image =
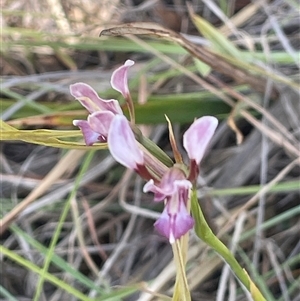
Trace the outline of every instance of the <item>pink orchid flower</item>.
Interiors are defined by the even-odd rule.
[[[169,239],[170,243],[174,242],[194,227],[194,221],[188,211],[188,206],[192,184],[195,180],[198,174],[199,170],[198,166],[202,159],[209,143],[216,129],[218,122],[216,118],[211,116],[205,116],[196,120],[185,133],[183,137],[183,145],[187,153],[190,160],[189,174],[187,175],[180,167],[174,166],[168,169],[165,165],[165,171],[160,176],[154,179],[152,167],[157,165],[156,159],[151,159],[153,164],[147,163],[147,152],[143,152],[135,138],[129,122],[124,115],[118,101],[114,99],[106,100],[99,97],[93,88],[83,83],[78,83],[70,86],[71,94],[80,101],[80,102],[90,113],[87,120],[74,120],[73,123],[80,128],[82,132],[87,145],[91,145],[98,141],[107,142],[110,151],[115,160],[126,167],[135,171],[145,179],[149,180],[144,187],[144,192],[154,192],[154,201],[165,201],[165,207],[160,217],[154,225],[158,232]],[[124,65],[114,71],[111,78],[111,83],[112,87],[123,95],[127,103],[131,117],[131,121],[134,121],[134,111],[128,87],[128,68],[134,64],[133,60],[127,60]]]
[[[187,205],[189,198],[190,191],[192,187],[191,182],[185,179],[185,175],[181,169],[174,167],[172,167],[162,178],[159,184],[155,184],[153,180],[148,181],[145,185],[143,191],[148,192],[150,191],[154,193],[154,201],[161,201],[165,200],[166,204],[164,209],[160,217],[154,225],[158,232],[169,239],[170,243],[174,243],[176,239],[178,239],[194,227],[194,221],[187,211]]]
[[[115,115],[123,115],[122,110],[117,100],[113,99],[106,100],[99,97],[95,90],[85,83],[76,83],[70,86],[70,92],[90,113],[87,120],[74,120],[73,124],[81,129],[86,145],[92,145],[96,142],[106,142],[110,126],[111,123]],[[128,94],[128,68],[134,64],[132,60],[127,60],[124,65],[114,71],[111,78],[111,84],[113,88],[124,95]]]
[[[154,192],[154,201],[160,201],[165,200],[166,204],[163,213],[154,225],[158,232],[169,239],[170,243],[174,243],[176,239],[178,239],[194,227],[194,221],[188,212],[187,207],[190,191],[192,187],[192,184],[190,180],[195,180],[198,172],[198,165],[202,159],[209,142],[213,135],[218,124],[218,120],[214,117],[210,116],[205,116],[195,121],[185,133],[183,137],[183,144],[188,154],[190,161],[190,174],[187,178],[182,170],[176,167],[172,167],[162,178],[158,184],[155,184],[153,180],[148,181],[143,188],[144,192]]]

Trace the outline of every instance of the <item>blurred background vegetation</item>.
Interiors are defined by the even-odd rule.
[[[110,86],[109,81],[113,70],[130,58],[137,63],[130,69],[130,88],[136,107],[136,118],[143,131],[171,156],[164,113],[174,122],[177,140],[180,147],[182,134],[195,117],[215,115],[221,122],[201,166],[198,187],[199,200],[214,231],[231,249],[269,301],[300,301],[300,269],[299,126],[300,6],[298,1],[290,0],[258,1],[191,0],[188,12],[187,2],[182,0],[122,0],[49,0],[45,1],[3,0],[1,4],[1,119],[18,130],[74,130],[71,120],[86,117],[88,113],[69,95],[69,84],[81,81],[89,84],[104,98],[116,98],[124,105],[124,101]],[[1,141],[1,218],[12,217],[7,229],[2,229],[1,243],[0,300],[164,300],[162,294],[170,296],[175,275],[169,243],[154,231],[153,224],[163,207],[152,202],[152,195],[141,194],[142,180],[116,163],[105,150],[94,151],[56,148],[24,142],[24,132],[20,132],[20,141]],[[187,273],[193,300],[250,300],[221,260],[192,234]],[[151,22],[159,25],[162,34],[153,34],[154,24],[147,25],[148,32],[140,36],[137,24],[128,36],[122,32],[127,22]],[[99,38],[100,31],[121,25],[115,37],[110,30]],[[21,204],[26,204],[17,215],[14,209]]]

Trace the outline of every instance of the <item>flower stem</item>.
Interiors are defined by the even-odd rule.
[[[172,301],[191,301],[191,299],[187,281],[185,270],[185,261],[183,257],[183,252],[182,244],[180,240],[176,240],[172,245],[173,255],[174,253],[174,259],[176,266],[177,273],[176,274],[176,279]]]
[[[242,268],[228,248],[217,238],[212,231],[206,221],[200,206],[199,205],[197,197],[196,191],[194,188],[192,195],[191,205],[192,211],[195,221],[195,231],[198,237],[202,240],[220,255],[231,268],[235,275],[244,285],[251,294],[255,301],[266,301],[262,294],[251,280],[246,271]]]

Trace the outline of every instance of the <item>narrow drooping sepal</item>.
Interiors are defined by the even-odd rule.
[[[109,111],[113,113],[114,114],[123,114],[122,110],[117,100],[113,99],[108,100],[102,99],[100,98],[94,89],[90,86],[84,83],[79,82],[81,83],[76,83],[72,85],[70,85],[70,91],[71,95],[77,99],[90,113],[93,113],[99,111]]]
[[[204,155],[206,149],[218,125],[218,121],[215,117],[211,116],[204,116],[204,117],[197,119],[189,128],[183,135],[183,145],[187,153],[190,160],[194,160],[198,164],[200,163]]]
[[[110,152],[116,161],[128,168],[134,170],[138,171],[140,166],[144,166],[144,159],[142,150],[139,149],[137,142],[133,133],[131,129],[128,121],[124,115],[116,115],[111,122],[109,131],[108,136],[108,145]]]
[[[128,81],[128,68],[134,65],[134,61],[130,60],[127,60],[124,64],[113,72],[111,79],[111,85],[113,88],[114,89],[122,94],[124,98],[127,98],[129,94]]]
[[[178,149],[176,142],[175,136],[173,130],[172,124],[169,118],[165,115],[166,120],[167,120],[169,131],[169,139],[173,153],[174,157],[176,163],[181,164],[183,163],[182,157]]]
[[[87,121],[83,120],[73,120],[73,125],[79,127],[82,132],[86,145],[90,146],[97,142],[103,142],[106,140],[103,140],[99,134],[92,129]]]

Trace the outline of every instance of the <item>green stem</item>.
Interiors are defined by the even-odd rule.
[[[174,256],[174,260],[176,265],[176,279],[172,301],[191,301],[190,291],[189,290],[186,276],[185,267],[185,262],[183,258],[183,250],[181,241],[177,240],[176,240],[174,244],[172,244],[172,248]]]
[[[243,268],[242,268],[228,248],[216,237],[210,228],[206,221],[200,206],[199,205],[196,193],[196,190],[193,190],[191,205],[192,213],[194,217],[195,221],[195,231],[198,237],[202,240],[220,255],[226,262],[229,265],[236,276],[244,285],[251,294],[255,301],[266,301],[266,300],[261,293],[257,288]]]

